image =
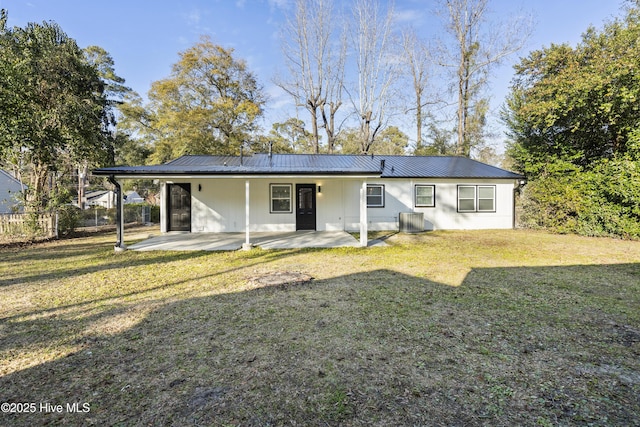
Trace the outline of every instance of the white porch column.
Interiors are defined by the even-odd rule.
[[[168,201],[167,184],[163,180],[160,184],[160,229],[161,233],[166,233],[168,230],[168,211],[167,207],[169,202]]]
[[[248,178],[245,181],[245,242],[242,246],[242,250],[251,250],[250,235],[250,229],[249,231],[250,225],[250,182]]]
[[[366,179],[362,181],[362,186],[360,192],[360,247],[367,247],[368,243],[368,232],[367,225],[368,221],[367,214],[367,183]]]

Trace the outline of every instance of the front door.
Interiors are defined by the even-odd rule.
[[[168,192],[169,196],[168,201],[168,231],[191,231],[191,205],[190,184],[186,183],[179,184],[168,184]]]
[[[316,230],[316,199],[315,184],[296,184],[296,191],[297,195],[296,200],[296,230]]]

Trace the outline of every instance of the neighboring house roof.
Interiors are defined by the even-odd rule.
[[[339,155],[317,154],[256,154],[242,157],[230,156],[187,155],[161,165],[143,166],[123,166],[97,169],[92,173],[99,175],[138,176],[187,175],[366,175],[384,178],[485,178],[522,179],[522,175],[511,172],[464,157],[444,156]]]
[[[85,197],[86,201],[90,201],[93,200],[98,199],[106,195],[108,196],[109,195],[109,191],[105,190],[95,190],[93,191],[89,191],[85,193]]]
[[[143,203],[144,199],[134,190],[130,190],[125,192],[125,202],[128,203]]]
[[[17,179],[9,173],[2,169],[0,169],[0,178],[4,179],[15,184],[22,185],[22,183]]]

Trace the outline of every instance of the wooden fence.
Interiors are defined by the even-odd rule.
[[[57,214],[43,214],[37,215],[34,225],[32,215],[28,214],[0,214],[0,235],[7,237],[25,237],[29,238],[36,237],[41,237],[48,238],[57,237]]]

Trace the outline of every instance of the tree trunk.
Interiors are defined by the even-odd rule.
[[[27,191],[26,203],[25,210],[28,212],[42,212],[46,206],[45,199],[45,186],[48,173],[48,166],[43,164],[38,163],[33,166],[33,172],[31,178],[31,184]]]
[[[81,209],[85,209],[86,202],[85,197],[85,186],[87,181],[88,167],[86,161],[83,165],[78,168],[78,205]]]
[[[307,102],[307,109],[310,113],[311,119],[312,133],[312,137],[314,153],[319,154],[319,140],[318,121],[317,104],[309,99]]]
[[[423,124],[422,113],[422,91],[418,89],[416,92],[416,152],[419,152],[422,147],[422,134],[421,132]]]

